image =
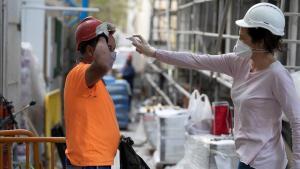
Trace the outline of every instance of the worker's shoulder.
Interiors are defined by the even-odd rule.
[[[81,62],[79,63],[72,68],[68,74],[68,76],[75,76],[82,75],[86,70],[89,66],[91,64],[86,64]]]
[[[274,61],[276,62],[273,62],[270,66],[271,71],[274,76],[277,76],[283,74],[289,74],[289,71],[278,61]]]
[[[275,81],[279,81],[284,82],[292,81],[292,78],[290,72],[278,61],[275,62],[270,65],[270,70],[272,71],[269,71],[271,75],[274,79]]]

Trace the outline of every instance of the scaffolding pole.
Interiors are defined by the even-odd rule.
[[[294,15],[293,15],[289,17],[289,21],[288,26],[289,24],[288,35],[288,39],[295,40],[297,40],[298,28],[298,17]],[[295,66],[296,66],[296,62],[297,48],[297,44],[291,43],[289,43],[288,46],[288,59],[287,61],[288,65]],[[296,12],[299,10],[298,5],[299,7],[299,3],[298,0],[296,1],[291,1],[290,4],[290,9],[293,11],[291,12]]]
[[[218,33],[207,32],[201,31],[192,30],[188,31],[184,30],[177,30],[179,31],[174,31],[178,34],[190,34],[190,35],[194,34],[208,37],[218,37]],[[222,38],[227,39],[237,39],[240,37],[237,35],[224,34],[223,33]],[[283,39],[283,43],[291,43],[300,44],[300,40],[290,39]],[[163,31],[161,30],[155,30],[158,31]]]
[[[218,54],[220,52],[222,40],[223,38],[223,34],[225,29],[227,18],[228,12],[230,7],[232,3],[232,0],[227,0],[225,5],[225,9],[222,15],[223,16],[222,20],[221,25],[219,28],[218,33],[218,37],[216,45],[215,54]]]
[[[172,85],[181,93],[185,96],[189,98],[190,97],[190,93],[183,88],[182,86],[175,82],[173,78],[169,76],[154,64],[149,62],[148,63],[153,70],[158,73],[162,74],[168,82]]]
[[[174,105],[168,96],[159,88],[151,77],[149,73],[146,73],[145,78],[146,76],[146,79],[149,83],[156,91],[159,95],[161,95],[164,100],[165,100],[168,105],[173,106],[174,106]]]

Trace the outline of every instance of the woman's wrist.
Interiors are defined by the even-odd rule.
[[[150,47],[150,55],[148,56],[155,58],[156,56],[156,49],[154,47]]]

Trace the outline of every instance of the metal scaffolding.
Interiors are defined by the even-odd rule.
[[[286,35],[283,40],[284,51],[277,54],[277,58],[291,71],[300,70],[300,58],[296,58],[300,53],[300,32],[298,19],[300,15],[299,10],[299,4],[298,0],[283,0],[279,1],[271,0],[255,0],[251,1],[239,0],[231,1],[233,0],[153,0],[153,11],[150,37],[152,45],[165,49],[172,50],[196,52],[197,53],[207,53],[214,54],[231,52],[236,40],[239,38],[238,33],[239,29],[235,24],[235,20],[241,19],[249,8],[253,5],[260,2],[268,2],[276,5],[283,10],[286,20]],[[191,70],[180,74],[181,69],[163,65],[167,69],[168,75],[181,82],[190,83],[190,89],[195,88],[192,83],[195,81],[192,77],[195,72],[205,76],[216,82],[214,87],[218,89],[219,85],[222,87],[231,88],[231,78],[225,75],[199,70],[200,71]],[[219,94],[215,93],[215,100]],[[183,93],[178,90],[182,95]]]

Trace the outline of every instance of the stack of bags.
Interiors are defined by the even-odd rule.
[[[106,76],[105,75],[104,80],[106,84],[106,87],[111,96],[114,103],[118,122],[121,129],[126,129],[129,123],[130,102],[129,98],[131,94],[130,88],[128,82],[124,80],[115,80],[114,77],[110,76]]]

